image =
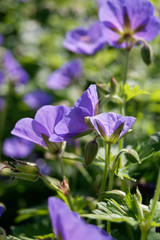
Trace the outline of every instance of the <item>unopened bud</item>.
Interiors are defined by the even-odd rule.
[[[140,161],[138,153],[136,151],[132,149],[128,149],[126,153],[125,151],[125,156],[127,160],[133,163],[140,163]]]
[[[151,46],[147,43],[145,42],[142,48],[141,49],[141,55],[143,60],[146,65],[147,65],[151,64],[152,60],[152,51]]]
[[[87,166],[92,163],[96,156],[98,151],[98,143],[94,140],[92,141],[90,141],[87,145],[85,151],[84,157],[86,166]]]
[[[38,175],[40,172],[40,170],[38,166],[37,165],[37,164],[29,162],[22,161],[16,160],[14,165],[16,168],[16,169],[25,174]]]
[[[110,191],[107,191],[101,194],[103,198],[110,198],[118,202],[122,202],[125,198],[126,197],[126,193],[122,191],[118,190],[114,190]]]
[[[142,202],[142,196],[137,186],[136,191],[136,195],[137,199],[141,204]]]
[[[33,182],[37,181],[39,177],[38,175],[25,174],[17,172],[12,172],[11,175],[12,176],[16,179],[19,179]]]
[[[115,78],[111,77],[110,88],[110,93],[115,94],[118,90],[119,86],[118,83]]]
[[[65,196],[69,196],[70,192],[69,183],[68,184],[68,179],[65,180],[64,179],[62,183],[59,183],[59,187],[60,187],[62,191]]]

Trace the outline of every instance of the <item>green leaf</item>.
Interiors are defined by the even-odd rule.
[[[149,232],[147,238],[147,240],[159,240],[160,238],[160,233],[156,233],[155,228],[152,228]]]
[[[129,169],[126,167],[122,168],[120,168],[116,174],[121,180],[125,180],[123,179],[126,178],[135,182],[136,182],[136,179],[135,179],[130,176]]]
[[[98,209],[93,211],[93,214],[83,214],[80,216],[85,217],[92,219],[96,219],[109,221],[114,222],[125,222],[133,226],[136,226],[138,223],[135,218],[127,214],[129,213],[127,208],[125,206],[121,205],[120,205],[112,199],[111,200],[107,200],[107,202],[102,202],[98,203]]]
[[[150,94],[150,93],[139,88],[141,87],[137,86],[136,86],[131,89],[128,83],[126,83],[124,87],[125,100],[128,101],[136,96],[140,95],[149,94]]]
[[[26,220],[32,217],[39,215],[39,216],[42,215],[42,216],[44,215],[48,215],[48,210],[46,208],[42,207],[36,207],[38,208],[23,209],[19,210],[18,212],[19,216],[17,217],[16,217],[15,221],[18,223],[22,221]]]

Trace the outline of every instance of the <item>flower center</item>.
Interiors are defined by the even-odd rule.
[[[84,42],[89,43],[91,42],[91,38],[90,40],[89,36],[85,35],[83,37],[82,35],[80,39]]]

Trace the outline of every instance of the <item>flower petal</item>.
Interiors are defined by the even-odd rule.
[[[62,106],[56,106],[46,105],[39,109],[36,114],[35,117],[36,122],[37,122],[44,126],[45,128],[48,132],[48,137],[52,134],[54,133],[54,129],[57,123],[63,119],[64,115],[66,115],[69,111],[70,113],[71,108],[70,107]],[[41,131],[39,128],[39,132],[45,134],[42,129]]]
[[[11,133],[16,136],[21,137],[25,139],[33,142],[42,146],[46,147],[46,146],[42,138],[40,133],[35,131],[35,129],[33,125],[34,125],[33,123],[33,119],[29,118],[24,118],[20,120],[16,123],[16,124],[14,128]],[[41,126],[43,127],[42,124]]]
[[[153,39],[159,34],[160,30],[160,19],[154,16],[150,18],[148,23],[146,27],[142,30],[141,31],[134,34],[134,36],[137,40],[142,39],[146,40],[147,41],[151,41]]]
[[[87,109],[85,108],[80,107],[76,107],[73,109],[56,125],[55,130],[55,134],[51,135],[51,136],[49,139],[49,141],[54,142],[68,141],[68,140],[85,131],[89,129],[85,123],[84,117],[89,116],[89,113]]]
[[[57,237],[58,237],[59,234],[61,236],[63,240],[80,240],[84,239],[91,240],[115,240],[110,236],[104,231],[98,227],[87,223],[82,219],[80,217],[77,213],[70,211],[63,201],[59,199],[54,197],[50,197],[48,200],[49,212],[52,224],[52,226]]]
[[[116,0],[112,1],[113,0],[109,0],[101,4],[99,11],[99,18],[101,22],[115,23],[114,24],[114,26],[120,31],[124,30],[123,29],[124,21],[123,11],[123,7],[124,1],[120,0]]]
[[[81,96],[76,102],[74,105],[74,107],[82,107],[87,109],[89,113],[88,117],[89,116],[94,116],[95,114],[98,103],[98,96],[96,86],[95,84],[92,84]]]

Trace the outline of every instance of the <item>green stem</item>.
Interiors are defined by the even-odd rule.
[[[47,177],[40,173],[39,176],[46,184],[50,189],[61,193],[63,192],[57,187],[51,183],[52,182],[48,180]]]
[[[58,154],[58,158],[60,163],[61,170],[62,178],[63,179],[67,178],[65,177],[64,168],[63,160],[61,154]]]
[[[60,198],[62,199],[67,203],[68,203],[69,206],[72,211],[74,211],[74,209],[71,198],[69,195],[67,196],[66,197],[63,193],[58,187],[51,183],[51,182],[47,177],[40,173],[39,176],[46,184],[50,189],[56,191]]]
[[[147,224],[146,225],[150,227],[150,226],[152,222],[153,217],[157,202],[159,198],[160,190],[160,168],[159,170],[157,182],[156,188],[154,196],[152,205],[151,210],[151,212],[147,220]]]
[[[109,182],[108,191],[111,191],[113,188],[114,172],[114,171],[111,170],[109,176]]]
[[[143,232],[141,228],[141,236],[140,240],[146,240],[147,239],[148,231],[149,230],[144,229]]]
[[[126,50],[125,52],[125,56],[123,70],[122,80],[123,88],[125,84],[127,79],[128,66],[129,58],[129,51]]]
[[[160,168],[159,170],[157,182],[156,188],[153,200],[153,203],[152,203],[150,215],[148,217],[146,221],[143,221],[141,225],[140,224],[141,234],[141,240],[146,240],[148,233],[149,230],[151,226],[153,217],[154,215],[155,210],[157,202],[158,202],[160,191]]]
[[[111,144],[107,144],[105,141],[104,145],[105,143],[105,167],[104,171],[101,185],[100,189],[100,193],[103,192],[104,192],[107,178],[109,168],[110,162],[110,156]],[[99,202],[101,199],[101,197],[99,197]]]

